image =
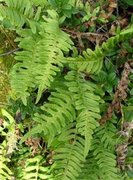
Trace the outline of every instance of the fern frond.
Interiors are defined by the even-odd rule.
[[[81,173],[81,168],[85,160],[84,155],[84,147],[85,141],[84,143],[84,138],[77,134],[76,129],[71,125],[64,129],[58,138],[58,142],[56,141],[54,149],[54,154],[53,158],[55,162],[53,165],[53,174],[55,174],[55,179],[72,180],[76,180],[79,175],[80,171]]]
[[[69,91],[72,92],[72,96],[75,103],[75,107],[78,112],[77,120],[77,124],[76,126],[78,131],[81,135],[85,136],[85,154],[87,155],[88,153],[92,138],[93,133],[95,129],[99,124],[98,125],[97,119],[100,119],[100,116],[99,111],[100,113],[99,106],[100,98],[97,94],[96,96],[95,93],[96,85],[84,79],[84,75],[80,73],[78,73],[76,69],[71,71],[70,71],[65,78],[66,78]]]
[[[1,19],[3,22],[6,21],[10,23],[13,27],[17,27],[21,28],[25,23],[28,23],[30,26],[34,34],[36,32],[36,28],[37,22],[38,21],[40,17],[41,9],[39,6],[37,10],[35,13],[35,9],[33,7],[33,3],[31,1],[23,0],[5,0],[6,5],[0,5],[0,15]]]
[[[50,175],[48,174],[49,170],[49,167],[44,167],[44,165],[42,165],[46,162],[44,162],[44,158],[41,156],[39,155],[32,158],[28,159],[27,160],[25,164],[25,168],[23,170],[23,175],[22,180],[28,180],[26,179],[33,180],[39,180],[37,179],[44,180],[50,180]]]
[[[17,137],[15,131],[15,121],[13,117],[4,109],[1,109],[1,112],[3,116],[7,118],[7,120],[4,120],[3,124],[3,128],[0,129],[3,131],[0,131],[0,135],[4,135],[6,137],[7,145],[8,148],[7,149],[6,155],[10,155],[15,151],[13,150],[17,149],[17,145],[16,147],[17,141]]]
[[[71,60],[70,58],[71,63],[77,63],[78,69],[80,72],[84,72],[94,74],[95,72],[95,74],[99,73],[102,67],[103,63],[103,61],[106,55],[110,53],[118,44],[120,42],[125,41],[123,40],[128,39],[132,36],[133,32],[133,28],[132,26],[127,29],[122,31],[121,32],[121,33],[115,36],[110,38],[100,46],[96,46],[96,47],[94,51],[88,48],[87,50],[83,52],[83,56],[79,56],[74,58],[74,59],[72,57]],[[73,61],[71,61],[72,59],[73,59]]]
[[[82,171],[77,179],[78,180],[82,180],[80,179],[85,180],[98,180],[100,176],[100,173],[99,168],[97,164],[97,161],[93,156],[92,152],[89,152],[89,155],[88,155],[86,160],[82,169]]]
[[[109,180],[119,180],[123,178],[119,175],[118,170],[116,166],[117,162],[116,161],[115,149],[117,142],[116,133],[117,131],[115,126],[111,123],[108,123],[104,128],[102,127],[97,128],[94,137],[93,141],[93,145],[91,146],[91,150],[88,157],[79,179],[82,177],[83,180],[87,180],[88,179],[93,180],[95,176],[95,178],[96,180],[100,179],[104,180],[108,179]]]
[[[72,42],[70,40],[68,35],[59,29],[59,25],[57,19],[54,18],[58,15],[53,11],[49,11],[49,16],[50,14],[51,18],[45,18],[47,22],[42,23],[41,27],[42,31],[38,34],[37,33],[35,38],[34,34],[29,30],[21,30],[18,32],[21,37],[16,40],[20,41],[19,47],[23,49],[23,51],[17,52],[16,55],[18,55],[14,58],[19,62],[14,66],[12,71],[11,74],[11,84],[13,91],[17,98],[21,98],[24,104],[26,105],[27,101],[27,97],[30,95],[30,91],[34,89],[34,88],[38,88],[38,94],[36,102],[38,102],[40,98],[43,91],[50,87],[51,83],[53,82],[54,78],[59,71],[62,66],[64,57],[62,52],[68,52],[71,47]]]
[[[10,161],[8,157],[3,157],[7,154],[3,152],[6,150],[4,150],[6,145],[6,142],[3,142],[0,146],[0,179],[2,180],[6,180],[4,179],[10,180],[12,177],[13,173],[12,172],[7,165],[8,162]]]
[[[101,178],[106,179],[112,180],[115,179],[121,179],[118,175],[118,171],[116,165],[117,165],[115,151],[115,147],[117,143],[116,140],[118,139],[114,136],[116,136],[117,129],[116,128],[112,123],[108,123],[103,129],[103,127],[99,127],[96,132],[96,134],[94,138],[94,143],[92,149],[93,149],[93,153],[94,157],[97,161],[98,166],[101,173]]]
[[[29,136],[39,133],[43,133],[43,137],[47,137],[49,147],[53,139],[57,134],[61,133],[62,128],[64,127],[75,120],[75,111],[72,100],[70,94],[70,93],[65,90],[59,89],[58,88],[56,92],[52,92],[50,97],[48,99],[49,102],[45,104],[41,107],[42,111],[42,113],[41,114],[37,114],[36,112],[34,120],[38,123],[25,137],[26,138]]]

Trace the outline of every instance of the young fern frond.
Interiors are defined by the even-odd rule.
[[[44,165],[43,165],[45,162],[43,157],[39,155],[40,156],[36,156],[32,158],[28,159],[27,160],[25,163],[25,168],[23,170],[23,175],[22,180],[28,180],[26,179],[33,180],[39,180],[37,179],[44,180],[50,180],[51,175],[48,174],[49,168],[50,167],[44,167]]]
[[[11,73],[11,84],[13,92],[16,96],[17,98],[21,98],[24,104],[26,105],[27,101],[27,97],[30,96],[30,92],[35,88],[38,88],[38,94],[36,102],[38,102],[40,98],[43,91],[50,87],[51,83],[53,82],[54,78],[59,71],[62,66],[64,57],[62,52],[68,52],[71,47],[72,42],[67,34],[59,29],[59,26],[58,21],[56,18],[57,14],[53,11],[49,11],[49,15],[52,17],[46,19],[46,22],[42,23],[41,27],[41,31],[35,36],[34,35],[30,30],[21,30],[17,33],[22,37],[17,39],[17,41],[20,41],[19,47],[24,50],[23,51],[17,52],[15,58],[18,62],[16,65],[15,64]]]
[[[99,124],[96,120],[100,119],[100,114],[99,106],[100,98],[97,94],[96,96],[94,92],[96,88],[95,84],[92,83],[88,81],[86,81],[84,75],[80,73],[78,73],[76,69],[71,70],[66,76],[67,84],[69,90],[72,94],[72,95],[78,115],[76,120],[77,122],[76,126],[78,133],[85,137],[85,154],[87,155],[90,147],[93,133],[95,129]]]
[[[26,22],[31,28],[33,33],[36,33],[36,29],[37,23],[40,17],[41,9],[39,6],[36,11],[34,7],[33,8],[33,3],[31,1],[23,0],[5,0],[6,5],[0,5],[0,16],[3,22],[7,22],[11,24],[11,28],[21,28]]]
[[[85,162],[84,153],[84,149],[85,141],[83,137],[78,134],[76,128],[74,128],[72,124],[71,124],[62,130],[62,132],[54,143],[55,145],[54,149],[54,153],[53,160],[55,160],[55,162],[53,165],[53,171],[52,171],[56,180],[60,179],[67,180],[76,180],[79,175],[80,171],[81,173],[81,168],[83,165],[84,160]]]
[[[59,89],[58,88],[56,92],[52,92],[50,97],[48,99],[49,102],[45,104],[41,107],[42,111],[42,113],[41,114],[37,114],[36,112],[34,120],[38,123],[25,137],[25,138],[30,135],[30,136],[35,134],[38,133],[43,133],[43,137],[45,136],[48,142],[48,146],[50,146],[51,142],[52,142],[54,137],[58,134],[61,133],[63,127],[64,127],[75,120],[75,111],[71,96],[70,97],[70,93],[65,90]]]

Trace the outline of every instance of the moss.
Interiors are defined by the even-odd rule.
[[[7,69],[3,63],[1,61],[0,64],[0,107],[4,105],[6,103],[7,99],[7,97],[10,87],[7,73]]]

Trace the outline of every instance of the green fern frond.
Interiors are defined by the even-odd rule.
[[[68,80],[67,84],[69,91],[72,92],[72,96],[75,103],[75,107],[78,112],[77,119],[76,118],[77,123],[76,128],[77,126],[77,130],[81,135],[85,136],[85,154],[87,155],[90,147],[93,133],[95,129],[99,124],[98,125],[97,119],[100,119],[100,112],[99,107],[100,97],[94,93],[96,88],[96,85],[88,81],[86,81],[84,75],[80,73],[78,73],[76,69],[71,71],[70,71],[65,78],[66,78],[67,82]]]
[[[25,164],[25,168],[23,170],[23,175],[22,180],[28,180],[26,179],[33,180],[39,180],[37,179],[44,180],[48,180],[52,179],[49,177],[52,177],[48,174],[49,172],[49,167],[44,167],[44,165],[43,165],[45,162],[43,157],[39,155],[32,158],[28,159],[27,160]]]
[[[101,178],[106,179],[112,180],[115,179],[121,179],[118,174],[118,170],[116,166],[117,165],[115,151],[115,147],[117,143],[116,140],[118,139],[114,136],[116,136],[117,129],[116,128],[112,123],[108,123],[103,129],[103,127],[99,127],[96,131],[96,133],[94,138],[94,142],[92,147],[93,151],[93,155],[97,162],[98,168],[99,166],[99,170],[101,173]]]
[[[1,128],[0,132],[0,136],[1,134],[3,137],[3,134],[6,138],[7,148],[8,146],[7,150],[6,155],[10,155],[15,151],[13,150],[17,149],[17,145],[16,147],[17,141],[17,137],[15,131],[15,121],[13,117],[4,109],[1,109],[2,116],[6,117],[7,119],[7,120],[5,119],[3,123],[3,128]]]
[[[85,162],[84,153],[84,147],[85,143],[84,138],[77,134],[76,129],[70,125],[71,126],[66,126],[68,127],[64,129],[58,138],[58,142],[56,141],[54,149],[54,154],[53,159],[55,162],[53,165],[53,172],[55,179],[72,180],[76,180],[79,175],[80,171],[81,173],[81,168],[83,165],[84,160]]]
[[[133,28],[132,26],[127,29],[122,31],[121,32],[121,33],[115,36],[110,38],[100,46],[96,46],[95,50],[94,51],[88,48],[87,50],[83,52],[83,56],[79,56],[74,58],[74,59],[72,57],[71,60],[70,58],[71,63],[77,63],[78,69],[80,72],[84,72],[94,74],[94,73],[97,74],[99,73],[102,67],[103,63],[103,61],[106,55],[110,53],[118,44],[120,42],[125,41],[123,40],[128,39],[132,36],[133,32]],[[71,61],[72,59],[73,59],[73,61]]]
[[[59,89],[58,88],[56,92],[52,92],[50,97],[48,99],[49,102],[45,104],[41,107],[42,111],[42,113],[40,114],[35,113],[35,117],[34,119],[38,124],[23,138],[23,140],[29,136],[39,133],[43,133],[43,137],[47,137],[49,147],[53,139],[57,134],[61,133],[62,128],[64,127],[75,120],[75,111],[72,100],[70,94],[70,93],[65,90]]]
[[[63,51],[68,52],[71,47],[72,41],[70,40],[68,35],[59,29],[59,25],[57,20],[54,18],[58,15],[53,11],[49,11],[49,16],[50,14],[51,18],[45,18],[46,22],[42,23],[41,30],[41,32],[35,36],[34,35],[30,30],[21,30],[17,33],[22,37],[17,39],[17,41],[20,41],[19,47],[23,49],[23,51],[17,52],[16,55],[18,55],[14,58],[19,62],[14,66],[12,71],[11,74],[11,84],[13,91],[17,98],[21,98],[24,104],[26,105],[27,101],[27,97],[30,96],[30,91],[34,89],[34,88],[38,88],[38,94],[36,102],[38,102],[40,98],[43,91],[50,87],[51,83],[53,82],[54,78],[56,75],[60,70],[60,69],[63,65],[63,58],[64,60]]]
[[[100,176],[100,173],[99,168],[97,164],[97,160],[93,157],[92,151],[87,157],[87,158],[82,169],[82,171],[77,179],[78,180],[82,180],[80,179],[85,180],[98,180]]]
[[[97,128],[95,133],[93,141],[93,145],[91,146],[91,150],[87,158],[87,160],[80,176],[79,179],[82,177],[83,180],[87,180],[88,179],[93,180],[95,176],[95,180],[101,179],[104,180],[119,180],[123,178],[120,176],[119,175],[118,170],[116,166],[117,165],[115,152],[115,148],[117,143],[116,132],[117,132],[116,128],[112,123],[108,123],[104,128],[102,127]]]
[[[36,28],[37,22],[38,21],[40,17],[41,9],[42,8],[38,7],[35,13],[35,8],[33,8],[33,3],[31,1],[23,0],[5,0],[6,5],[0,5],[0,19],[4,22],[6,21],[10,23],[13,27],[17,27],[21,28],[25,23],[28,23],[30,26],[34,34],[36,32]]]
[[[12,172],[8,166],[7,164],[11,161],[10,160],[6,155],[7,155],[6,150],[7,144],[5,139],[1,144],[0,147],[0,178],[1,180],[5,180],[5,179],[9,180],[13,177],[13,173]]]

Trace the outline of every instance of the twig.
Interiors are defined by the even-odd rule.
[[[119,12],[118,5],[118,0],[116,0],[117,8],[116,6],[116,10],[117,18],[119,16]]]
[[[11,51],[0,54],[0,57],[5,56],[12,54],[20,49],[21,48],[17,48],[13,50],[11,50]]]
[[[103,36],[106,36],[104,32],[104,34],[102,33],[98,33],[86,32],[82,32],[71,30],[66,28],[62,28],[62,30],[64,30],[66,32],[71,34],[73,36],[71,37],[75,37],[74,38],[79,36],[83,37],[94,36],[101,36],[99,37]]]

